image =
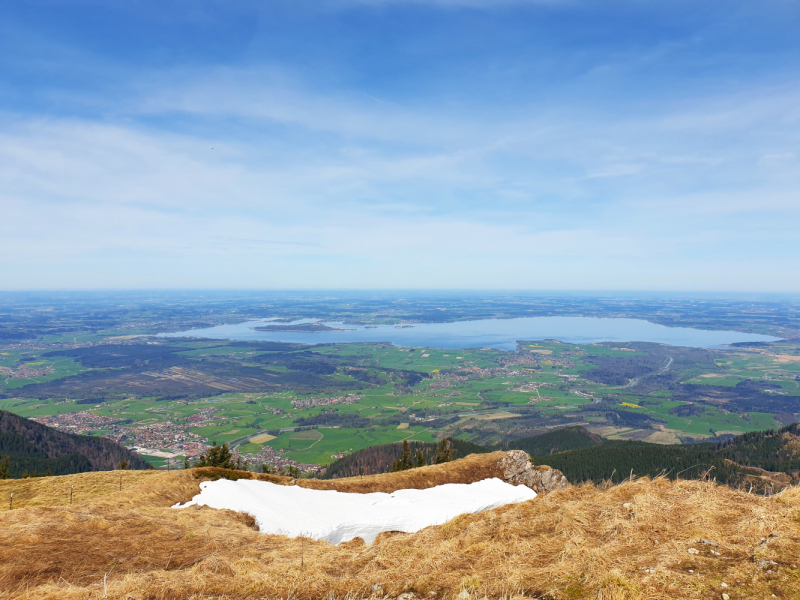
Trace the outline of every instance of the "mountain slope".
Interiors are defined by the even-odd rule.
[[[666,446],[637,441],[605,440],[581,427],[569,427],[487,448],[457,439],[452,439],[454,458],[462,458],[473,453],[483,453],[500,450],[523,450],[532,456],[535,464],[546,464],[563,472],[571,483],[608,480],[618,484],[632,475],[653,477],[663,474],[669,478],[696,479],[707,475],[726,485],[751,487],[758,493],[771,492],[800,482],[800,424],[793,424],[776,431],[752,432],[718,443]],[[363,449],[336,461],[329,466],[324,478],[333,478],[386,473],[403,450],[399,443]],[[413,456],[420,449],[430,464],[435,455],[436,443],[409,442]]]
[[[0,456],[9,456],[9,477],[20,477],[26,474],[45,474],[60,475],[90,471],[111,470],[118,468],[121,461],[126,460],[131,469],[145,469],[149,467],[141,457],[112,441],[104,438],[71,434],[59,431],[5,411],[0,411]]]
[[[502,444],[502,449],[508,450],[515,449],[523,450],[532,456],[539,456],[580,449],[598,447],[613,443],[579,426],[574,426],[554,430],[540,435],[515,440]]]
[[[384,533],[370,547],[356,541],[338,545],[301,538],[259,534],[248,516],[225,510],[169,508],[198,494],[200,481],[223,473],[200,469],[170,473],[150,471],[125,473],[121,492],[118,473],[87,473],[58,478],[0,481],[0,598],[56,599],[73,600],[104,596],[104,577],[109,598],[167,598],[178,600],[293,598],[396,598],[407,591],[417,598],[447,600],[458,598],[581,600],[634,600],[680,598],[720,598],[722,589],[732,598],[765,598],[800,599],[800,489],[794,488],[770,497],[744,493],[708,482],[639,479],[603,490],[593,486],[572,486],[523,503],[461,517],[414,534]],[[421,486],[431,475],[453,469],[485,476],[485,468],[475,469],[495,457],[480,455],[446,464],[365,478],[296,482],[317,488],[374,491],[394,488],[414,476]],[[292,479],[264,475],[240,474],[291,486]],[[69,490],[75,485],[75,504],[68,505]],[[8,494],[14,491],[14,510],[8,510]]]
[[[335,461],[326,468],[323,478],[328,479],[385,473],[389,472],[393,463],[402,455],[402,444],[397,443],[365,448]],[[453,459],[463,458],[471,454],[489,453],[493,450],[461,440],[450,438]],[[434,462],[439,443],[427,442],[408,441],[413,460],[418,452],[422,452],[428,465]]]
[[[750,432],[716,444],[698,444],[679,446],[656,445],[639,442],[622,442],[533,457],[537,463],[544,462],[562,471],[572,483],[607,480],[618,483],[631,476],[655,476],[663,472],[669,478],[696,478],[707,474],[719,482],[734,486],[753,486],[754,490],[761,492],[778,489],[800,482],[800,425],[793,424],[776,431]]]

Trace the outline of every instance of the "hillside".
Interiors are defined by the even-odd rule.
[[[598,447],[616,443],[605,439],[579,426],[574,426],[554,430],[540,435],[519,439],[503,444],[502,448],[507,450],[514,449],[522,450],[533,456],[540,456],[573,450]]]
[[[537,463],[545,462],[562,471],[571,482],[597,481],[608,480],[618,483],[629,477],[632,471],[635,475],[653,477],[662,473],[671,478],[681,477],[687,479],[701,477],[706,473],[719,482],[734,486],[745,486],[759,492],[772,491],[800,482],[800,425],[793,424],[776,431],[747,433],[719,443],[672,446],[657,445],[638,442],[618,442],[533,457]],[[510,445],[524,449],[536,446],[531,442],[521,440]]]
[[[118,444],[105,438],[65,433],[5,411],[0,411],[0,457],[9,456],[9,477],[21,477],[26,474],[40,474],[62,475],[92,471],[114,470],[124,459],[132,469],[145,469],[149,467],[141,457]]]
[[[369,447],[355,452],[335,461],[327,467],[322,478],[327,479],[365,475],[371,475],[389,472],[393,464],[402,455],[402,444],[396,443]],[[450,439],[452,459],[463,458],[471,454],[477,454],[491,452],[488,448],[457,439]],[[416,457],[418,452],[422,452],[428,465],[434,462],[439,443],[408,441],[412,457]]]
[[[536,464],[547,464],[563,472],[571,482],[605,481],[620,483],[632,475],[655,477],[662,474],[668,478],[696,479],[708,476],[730,486],[743,486],[757,493],[769,493],[800,482],[800,425],[793,424],[776,431],[752,432],[718,443],[667,446],[642,442],[604,439],[581,427],[569,427],[491,447],[486,447],[455,439],[451,440],[454,458],[460,458],[473,453],[483,453],[501,450],[523,450],[532,456]],[[402,451],[401,444],[390,444],[361,450],[332,463],[323,477],[327,479],[386,473]],[[422,451],[428,463],[432,462],[437,445],[432,443],[410,442],[412,456]]]
[[[407,592],[420,599],[518,598],[580,599],[719,598],[723,590],[732,598],[800,598],[796,582],[800,573],[800,490],[792,488],[770,497],[739,492],[710,482],[643,478],[604,489],[592,486],[566,487],[530,501],[456,519],[414,534],[384,533],[369,547],[357,540],[337,545],[307,539],[259,534],[248,516],[206,508],[170,509],[177,502],[186,502],[198,493],[200,481],[226,474],[218,470],[201,469],[177,472],[124,472],[120,493],[118,473],[85,473],[65,477],[0,481],[0,598],[56,599],[103,598],[105,576],[108,598],[143,598],[185,600],[291,598],[396,598]],[[476,455],[451,463],[380,476],[328,481],[296,481],[301,486],[346,491],[381,491],[480,478],[497,471],[499,453]],[[291,486],[292,480],[275,476],[228,472],[227,476],[255,477]],[[14,491],[15,509],[8,510],[7,497]],[[75,494],[74,504],[67,505],[71,485]]]

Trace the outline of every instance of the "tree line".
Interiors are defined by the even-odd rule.
[[[794,456],[791,447],[800,437],[800,426],[796,423],[778,430],[747,433],[722,442],[673,446],[658,445],[641,442],[604,442],[602,446],[589,447],[533,457],[537,464],[544,463],[562,471],[571,483],[608,480],[617,484],[631,476],[666,476],[672,479],[678,478],[691,479],[707,476],[735,488],[753,481],[757,492],[769,489],[772,485],[759,479],[760,469],[790,475],[795,482],[800,472],[800,459]]]
[[[441,442],[422,442],[405,440],[402,444],[398,443],[374,446],[360,450],[335,461],[329,465],[320,478],[329,479],[386,473],[391,471],[399,460],[402,467],[394,470],[404,470],[413,466],[425,464],[436,464],[438,454],[441,450]],[[454,460],[475,453],[486,453],[492,451],[485,447],[454,438],[446,438],[450,449],[450,459]]]
[[[15,478],[30,475],[41,475],[45,474],[62,475],[89,471],[112,470],[124,459],[135,469],[145,469],[150,467],[143,458],[111,440],[104,438],[71,434],[59,431],[5,411],[0,411],[0,452],[7,477]]]

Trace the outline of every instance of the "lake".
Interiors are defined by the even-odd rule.
[[[249,341],[253,340],[306,343],[390,342],[395,345],[453,349],[487,347],[508,350],[516,349],[516,340],[539,340],[552,339],[568,343],[581,344],[604,342],[652,342],[684,347],[717,348],[738,342],[774,341],[778,339],[770,336],[729,331],[718,331],[679,327],[668,327],[637,319],[618,318],[568,317],[529,317],[508,319],[488,319],[442,323],[416,323],[411,326],[381,325],[375,326],[352,325],[335,322],[323,322],[326,326],[342,329],[334,331],[300,332],[278,331],[257,331],[253,328],[269,326],[270,320],[261,320],[160,335],[159,337],[192,337]],[[312,323],[317,321],[304,318],[292,324]]]

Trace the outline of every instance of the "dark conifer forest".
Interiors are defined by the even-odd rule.
[[[395,443],[386,445],[374,446],[357,451],[334,462],[328,467],[322,478],[331,479],[391,472],[393,466],[403,453],[403,444]],[[437,452],[441,444],[409,441],[408,446],[411,457],[415,459],[421,451],[426,464],[436,463]],[[453,460],[475,453],[488,453],[491,449],[457,439],[449,439],[452,449],[451,458]]]
[[[47,475],[62,475],[81,472],[109,470],[117,468],[124,459],[131,469],[146,469],[149,465],[138,455],[107,438],[71,434],[59,431],[5,411],[0,411],[0,457],[8,457],[8,477],[15,478],[26,476]]]
[[[454,460],[475,453],[517,449],[528,452],[536,465],[547,465],[562,471],[571,483],[578,484],[589,481],[619,483],[630,477],[659,476],[687,479],[706,478],[735,487],[744,487],[760,493],[777,490],[786,485],[800,481],[800,458],[796,452],[800,445],[800,424],[793,424],[776,431],[751,432],[719,443],[668,446],[632,441],[606,440],[580,427],[570,427],[492,447],[481,446],[456,439],[451,440]],[[338,478],[389,472],[404,452],[401,443],[366,448],[336,461],[327,468],[324,478]],[[421,451],[428,465],[435,461],[437,444],[410,441],[408,447],[413,458]]]

